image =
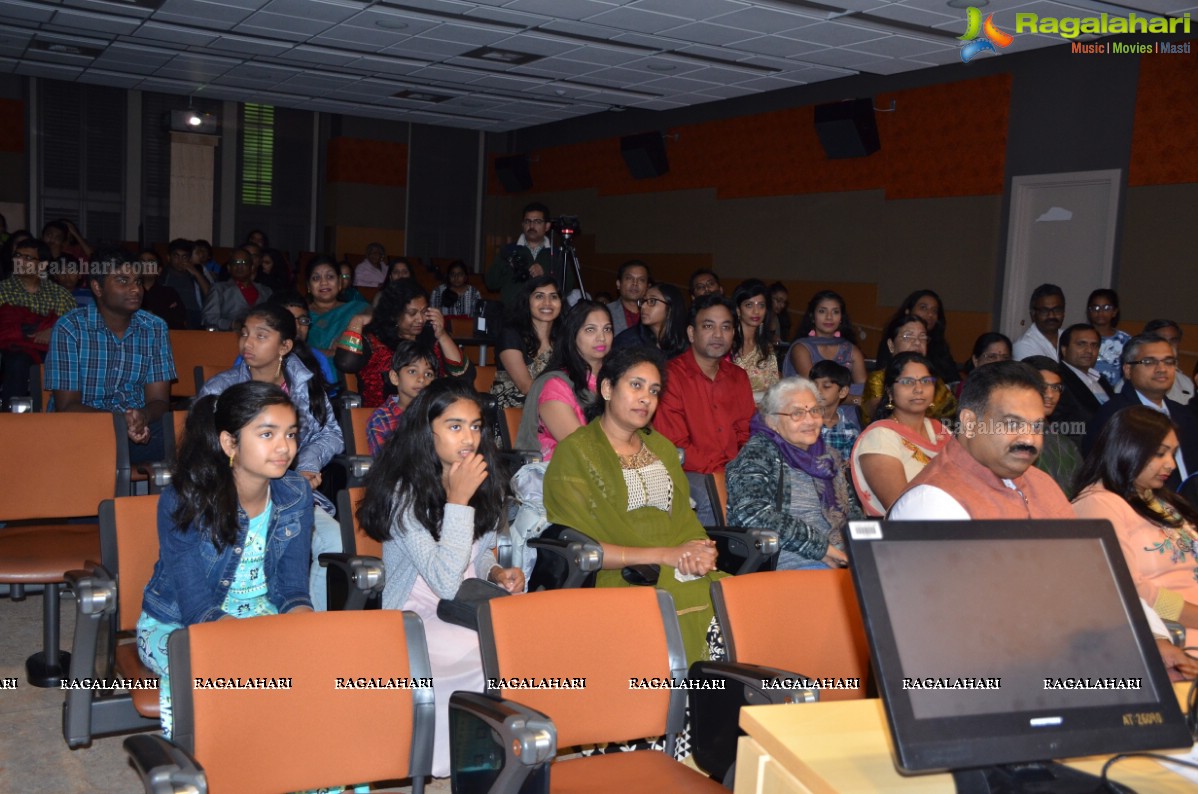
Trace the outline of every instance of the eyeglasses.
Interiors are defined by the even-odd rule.
[[[242,266],[247,266],[251,264],[250,260],[239,259],[235,259],[230,262],[231,265]]]
[[[298,326],[310,326],[312,322],[310,318],[306,316],[302,317],[296,318],[296,322]]]
[[[1130,365],[1138,365],[1153,369],[1162,366],[1167,369],[1176,368],[1178,361],[1175,357],[1171,357],[1160,359],[1149,357],[1138,360],[1126,362]]]
[[[1056,384],[1046,384],[1046,390],[1050,392],[1054,392],[1059,394],[1064,392],[1064,384],[1058,383]]]
[[[997,353],[991,352],[982,354],[979,359],[984,362],[1006,361],[1011,359],[1011,353]]]
[[[905,341],[912,341],[927,342],[930,337],[926,334],[919,334],[903,333],[899,338]]]
[[[897,378],[893,383],[906,387],[912,387],[917,383],[924,386],[935,386],[937,379],[933,376],[926,376],[921,378],[903,377]]]
[[[1098,312],[1103,312],[1112,311],[1116,309],[1115,305],[1109,304],[1103,304],[1099,305],[1092,305],[1088,307],[1089,311]]]
[[[524,219],[521,224],[526,227],[529,226],[541,226],[545,225],[548,221],[544,219]]]
[[[18,253],[13,255],[13,261],[16,263],[22,262],[35,263],[39,261],[38,257],[34,255],[23,255]]]
[[[342,274],[338,277],[343,280],[348,280],[352,279],[352,274]]]
[[[660,303],[668,306],[670,302],[663,298],[652,297],[638,299],[637,301],[638,309],[646,305],[654,307]]]
[[[1065,308],[1062,304],[1061,306],[1047,307],[1033,307],[1033,311],[1038,314],[1063,316],[1065,312]]]
[[[814,417],[823,417],[822,409],[817,407],[808,409],[802,408],[797,408],[790,412],[776,412],[771,415],[778,416],[784,416],[789,418],[793,421],[798,422],[802,421],[809,416]]]

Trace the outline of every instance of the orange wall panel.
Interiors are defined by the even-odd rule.
[[[13,152],[25,152],[25,107],[23,101],[8,99],[0,99],[0,151]]]
[[[337,137],[329,140],[327,148],[327,181],[331,183],[343,182],[390,186],[407,186],[408,144],[392,142],[344,137]]]
[[[815,132],[812,105],[673,128],[665,130],[670,172],[654,179],[633,180],[622,161],[618,137],[536,150],[529,165],[536,193],[595,188],[600,196],[711,188],[723,199],[881,189],[891,198],[933,197],[1001,194],[1003,185],[1011,78],[1007,74],[931,86],[876,97],[876,107],[886,109],[893,99],[896,111],[876,113],[882,149],[867,158],[827,160]],[[503,192],[492,167],[489,190],[493,195]]]
[[[1198,183],[1198,158],[1193,157],[1194,134],[1198,126],[1198,49],[1190,53],[1146,55],[1141,57],[1128,180],[1131,186],[1189,183]]]

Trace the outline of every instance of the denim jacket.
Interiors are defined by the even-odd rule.
[[[237,542],[218,551],[209,534],[193,527],[185,532],[178,531],[173,517],[178,501],[173,485],[166,487],[161,494],[158,505],[159,558],[144,592],[143,611],[160,621],[186,626],[215,620],[225,616],[222,606],[235,575],[249,521],[244,511],[238,508],[239,533]],[[281,478],[270,481],[270,494],[273,507],[267,532],[264,571],[267,583],[267,597],[281,614],[300,606],[311,606],[308,587],[313,516],[313,501],[310,486],[302,476],[290,471]]]

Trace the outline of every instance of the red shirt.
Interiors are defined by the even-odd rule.
[[[721,469],[737,455],[750,436],[749,423],[756,409],[748,376],[743,369],[725,360],[720,361],[716,379],[712,380],[700,369],[692,351],[687,350],[670,361],[667,368],[667,385],[658,407],[654,422],[655,429],[686,452],[683,467],[687,472],[710,473]]]
[[[242,294],[248,305],[252,307],[256,305],[259,297],[259,292],[252,282],[248,282],[245,284],[236,284]]]
[[[630,311],[627,307],[622,304],[627,328],[631,328],[640,323],[640,315],[639,311],[635,312]]]

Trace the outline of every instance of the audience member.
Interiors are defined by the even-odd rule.
[[[125,413],[132,464],[162,460],[165,453],[159,419],[169,408],[170,383],[176,375],[166,322],[141,309],[143,286],[139,263],[124,250],[113,248],[99,251],[90,264],[89,277],[96,304],[70,312],[55,323],[45,364],[45,388],[52,393],[52,411]]]
[[[416,340],[432,348],[438,362],[438,377],[464,377],[471,369],[470,364],[447,331],[441,311],[429,306],[427,292],[413,280],[402,280],[388,285],[382,291],[382,297],[369,322],[364,324],[364,316],[354,317],[338,341],[334,362],[340,371],[357,374],[364,407],[378,407],[394,389],[387,376],[395,347],[401,339]]]
[[[868,421],[873,414],[883,394],[883,380],[886,368],[895,353],[914,352],[926,357],[931,338],[925,320],[917,315],[909,314],[892,318],[883,332],[883,342],[879,348],[879,357],[876,362],[877,368],[868,375],[864,389],[862,411]],[[937,379],[935,390],[928,415],[936,419],[946,419],[955,416],[957,405],[956,398],[937,373],[933,362],[933,374]]]
[[[1121,391],[1106,403],[1090,420],[1082,446],[1083,452],[1089,455],[1091,448],[1106,422],[1120,409],[1134,405],[1144,405],[1169,417],[1176,427],[1179,444],[1176,454],[1176,467],[1168,486],[1176,491],[1191,473],[1198,473],[1198,421],[1188,409],[1167,397],[1176,375],[1177,359],[1169,342],[1157,334],[1142,334],[1134,337],[1125,344],[1122,356],[1125,383]]]
[[[1150,407],[1133,405],[1117,411],[1101,430],[1078,476],[1079,494],[1073,505],[1078,517],[1108,519],[1114,527],[1138,593],[1162,618],[1179,622],[1187,628],[1186,647],[1198,644],[1198,581],[1195,577],[1198,545],[1198,510],[1166,486],[1175,472],[1179,440],[1177,429],[1169,417]]]
[[[193,242],[192,254],[190,258],[191,264],[206,274],[209,282],[215,282],[221,274],[221,265],[214,259],[211,243],[204,239],[198,239]]]
[[[468,283],[469,272],[464,262],[455,259],[446,269],[446,282],[439,285],[432,291],[431,304],[436,308],[440,308],[445,315],[463,317],[473,317],[477,308],[483,299],[479,291]]]
[[[522,215],[522,233],[516,242],[501,248],[485,274],[485,283],[489,289],[500,292],[505,307],[509,312],[514,307],[521,284],[528,279],[546,275],[553,276],[561,289],[566,289],[555,271],[550,237],[550,211],[544,204],[534,202],[525,206]]]
[[[973,346],[971,357],[964,365],[962,382],[958,383],[956,393],[958,400],[963,390],[964,380],[977,368],[984,365],[1012,359],[1012,344],[1009,338],[998,332],[985,332],[977,337]]]
[[[1060,377],[1064,388],[1057,407],[1055,419],[1060,424],[1069,424],[1069,436],[1078,444],[1086,434],[1086,426],[1094,415],[1115,394],[1115,390],[1105,376],[1100,374],[1095,367],[1102,341],[1097,330],[1086,324],[1075,324],[1065,329],[1060,338]]]
[[[751,438],[727,467],[728,521],[730,526],[758,527],[776,530],[780,537],[779,569],[820,569],[846,567],[844,531],[849,520],[864,517],[848,483],[847,461],[821,439],[824,412],[815,383],[805,378],[791,377],[770,386],[760,403],[760,412],[751,419]]]
[[[264,248],[250,240],[241,244],[241,249],[249,255],[250,261],[255,274],[255,280],[261,272]],[[218,280],[218,283],[230,280],[232,277],[227,262],[221,276]]]
[[[1146,323],[1142,333],[1154,333],[1169,342],[1173,346],[1174,354],[1180,363],[1180,344],[1182,337],[1182,332],[1179,324],[1172,320],[1166,319],[1154,319]],[[1184,375],[1174,378],[1174,383],[1167,396],[1176,402],[1183,405],[1190,404],[1195,392],[1194,381]]]
[[[338,263],[337,267],[339,278],[339,291],[337,295],[337,300],[345,304],[358,303],[368,303],[367,299],[357,288],[354,284],[354,268],[347,262],[343,260]]]
[[[688,345],[686,332],[687,322],[687,310],[681,289],[671,284],[659,283],[650,286],[640,300],[640,322],[616,336],[612,346],[613,351],[631,346],[649,346],[660,350],[668,360],[683,352]]]
[[[933,363],[933,374],[950,387],[961,380],[961,374],[953,357],[946,336],[946,319],[942,301],[936,292],[928,289],[922,289],[909,294],[892,317],[891,322],[908,315],[919,316],[925,323],[928,336],[925,354]],[[886,357],[887,337],[880,342],[877,355],[878,369],[883,369],[882,359]]]
[[[295,318],[297,326],[297,340],[301,342],[306,346],[318,365],[326,391],[332,396],[337,392],[338,374],[329,358],[321,350],[311,347],[308,342],[310,329],[312,324],[307,302],[294,291],[281,296],[276,295],[272,300],[290,311]]]
[[[618,299],[607,304],[612,317],[614,334],[618,335],[628,329],[637,325],[641,321],[640,312],[640,302],[652,280],[648,265],[640,260],[635,259],[624,262],[619,268],[616,281]]]
[[[850,460],[852,449],[862,430],[860,411],[856,406],[841,404],[847,399],[851,382],[851,373],[847,368],[833,361],[825,360],[814,364],[810,372],[810,379],[815,385],[820,397],[820,405],[823,412],[823,425],[821,429],[821,437],[830,448],[835,449],[846,463]]]
[[[555,280],[549,276],[539,276],[524,282],[503,327],[498,347],[498,362],[495,380],[490,391],[495,397],[499,408],[524,406],[526,395],[534,382],[545,370],[551,357],[561,324],[562,300]]]
[[[65,218],[48,222],[42,229],[41,240],[50,248],[50,260],[57,260],[64,256],[83,261],[88,261],[92,256],[94,249],[81,234],[73,221]]]
[[[250,309],[266,302],[272,294],[270,287],[256,281],[257,269],[248,250],[243,247],[234,250],[227,264],[230,280],[213,284],[205,299],[202,314],[203,325],[221,330],[233,330],[239,325]]]
[[[777,347],[790,343],[791,336],[791,319],[789,311],[788,290],[782,283],[777,281],[769,286],[769,296],[771,316],[771,341]]]
[[[716,294],[707,294],[695,299],[691,309],[687,331],[690,349],[671,360],[667,368],[672,387],[663,394],[654,427],[684,453],[683,466],[690,484],[690,498],[695,501],[700,524],[713,525],[716,519],[705,488],[705,474],[723,470],[727,463],[735,458],[750,436],[749,423],[756,410],[747,373],[727,360],[734,336],[735,311],[732,302]]]
[[[365,258],[352,269],[352,284],[345,284],[344,286],[375,288],[383,287],[386,277],[386,254],[384,246],[377,242],[370,242],[367,247]]]
[[[343,303],[339,300],[340,282],[337,264],[331,256],[319,255],[310,260],[307,265],[307,285],[310,305],[311,319],[308,342],[310,346],[331,358],[335,344],[352,320],[370,311],[369,305],[362,302]]]
[[[1119,295],[1112,289],[1097,289],[1092,291],[1086,303],[1087,321],[1099,334],[1101,339],[1100,349],[1094,369],[1108,381],[1114,391],[1119,392],[1123,379],[1120,357],[1123,346],[1131,337],[1127,332],[1117,329],[1120,315]]]
[[[310,487],[303,477],[287,469],[296,454],[297,414],[286,394],[275,385],[250,381],[233,387],[223,394],[199,399],[190,414],[170,485],[165,487],[158,501],[158,560],[145,590],[137,630],[138,653],[142,663],[159,675],[160,720],[164,734],[169,738],[173,729],[168,640],[172,632],[193,625],[218,620],[313,610],[304,575],[308,572],[313,511]]]
[[[1058,347],[1059,342],[1058,333],[1065,315],[1065,295],[1058,285],[1044,283],[1035,288],[1029,302],[1032,325],[1014,344],[1012,350],[1012,357],[1018,361],[1033,355],[1044,355],[1057,360],[1059,356]]]
[[[528,391],[516,442],[516,449],[540,450],[542,461],[550,461],[557,445],[585,423],[585,407],[594,402],[598,372],[610,349],[612,334],[610,313],[605,304],[580,299],[566,314],[554,344],[553,354],[543,373],[533,382]]]
[[[755,402],[759,402],[765,391],[780,380],[778,364],[769,332],[771,315],[766,284],[758,279],[749,279],[738,285],[733,295],[733,303],[738,311],[731,358],[732,363],[744,369],[749,378]]]
[[[46,272],[52,265],[48,246],[32,238],[18,241],[12,256],[14,273],[0,283],[0,410],[7,409],[13,397],[30,397],[30,369],[41,362],[48,352],[54,326],[58,319],[77,309],[75,300],[69,292],[58,284],[46,278]]]
[[[0,248],[0,278],[7,278],[13,274],[14,270],[13,254],[18,243],[24,240],[30,239],[34,239],[32,234],[28,230],[20,229],[10,233],[5,243]]]
[[[142,305],[143,309],[163,319],[170,330],[182,330],[186,328],[187,311],[179,294],[172,288],[160,282],[162,264],[158,254],[152,249],[146,248],[141,250],[139,257],[144,288]]]
[[[386,442],[398,428],[403,413],[426,386],[436,379],[437,361],[432,349],[420,346],[416,341],[401,340],[396,346],[388,378],[396,390],[396,394],[389,396],[370,416],[366,429],[370,455],[377,458]]]
[[[707,640],[715,620],[710,597],[710,582],[725,575],[716,569],[717,555],[714,542],[709,540],[687,501],[687,485],[672,442],[649,427],[668,379],[659,351],[644,347],[631,347],[614,354],[605,362],[599,376],[599,400],[590,411],[593,420],[561,442],[545,474],[544,497],[548,520],[577,529],[603,544],[603,567],[596,576],[596,587],[628,587],[620,571],[627,565],[660,565],[657,587],[671,593],[689,664],[708,658]]]
[[[701,297],[712,295],[723,296],[723,289],[717,274],[708,269],[700,269],[693,272],[689,279],[689,285],[692,302]]]
[[[300,420],[295,470],[307,480],[313,491],[316,506],[309,587],[315,608],[322,612],[327,606],[326,569],[318,563],[319,553],[340,552],[342,547],[339,525],[333,517],[335,507],[328,497],[320,491],[325,471],[335,456],[344,452],[343,434],[327,395],[319,368],[305,344],[299,340],[295,316],[280,304],[266,303],[249,310],[242,327],[239,344],[242,363],[207,380],[197,396],[220,395],[233,385],[250,381],[265,382],[278,386],[288,394]]]
[[[269,238],[263,230],[255,228],[247,233],[244,240],[244,244],[255,245],[261,252],[269,247]]]
[[[1045,412],[1044,383],[1037,371],[1027,363],[1006,361],[978,368],[967,381],[960,400],[959,435],[949,440],[940,454],[917,475],[890,510],[891,520],[941,519],[946,520],[1073,518],[1073,512],[1065,495],[1049,475],[1033,467],[1042,445]]]
[[[441,599],[454,599],[466,578],[479,578],[499,584],[512,594],[525,590],[524,573],[518,568],[501,568],[493,553],[504,517],[506,484],[499,468],[490,433],[484,428],[480,398],[469,386],[452,380],[439,380],[423,390],[406,413],[401,431],[384,450],[367,475],[366,496],[358,512],[362,531],[383,544],[383,561],[387,572],[382,607],[414,611],[423,622],[433,682],[436,715],[432,775],[449,776],[449,698],[454,691],[484,691],[485,685],[477,632],[442,620],[437,609]]]
[[[825,290],[816,293],[810,301],[783,368],[783,376],[799,375],[807,378],[812,365],[821,360],[833,360],[851,370],[853,383],[850,389],[850,403],[860,405],[866,376],[864,357],[853,341],[854,332],[843,298],[833,291]]]
[[[171,287],[178,294],[187,310],[187,324],[189,328],[197,329],[203,326],[203,310],[206,298],[215,278],[208,275],[208,271],[192,261],[194,246],[190,241],[177,237],[168,244],[168,252],[167,267],[161,277],[162,285]]]
[[[410,262],[406,257],[396,257],[391,259],[387,272],[386,283],[397,280],[404,279],[413,278],[413,274]]]
[[[294,289],[294,279],[290,265],[284,253],[276,249],[267,248],[262,251],[261,258],[261,263],[257,279],[261,283],[269,287],[272,293],[284,293]]]
[[[938,379],[931,373],[932,363],[919,353],[905,352],[895,356],[887,367],[883,382],[885,403],[877,409],[874,421],[865,428],[854,446],[851,459],[853,483],[866,515],[883,516],[912,479],[940,453],[951,436],[940,422],[927,416]]]
[[[1078,443],[1073,440],[1073,436],[1084,436],[1084,432],[1077,433],[1070,423],[1061,421],[1056,413],[1065,388],[1062,378],[1065,367],[1063,362],[1056,362],[1045,356],[1033,356],[1023,361],[1037,370],[1045,385],[1044,399],[1045,425],[1041,450],[1035,466],[1050,475],[1069,499],[1075,494],[1074,476],[1083,462]]]

